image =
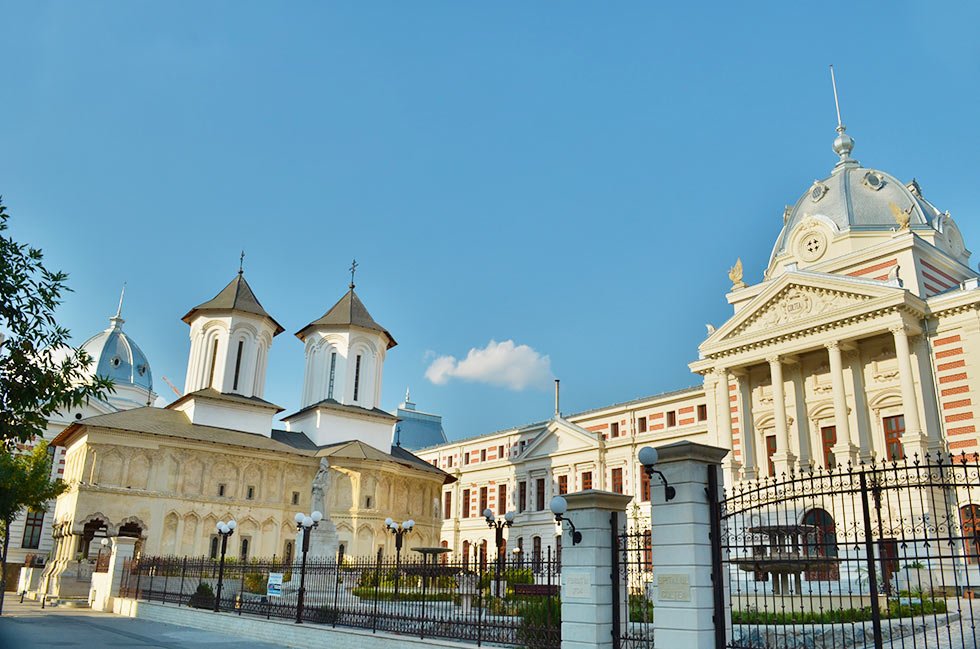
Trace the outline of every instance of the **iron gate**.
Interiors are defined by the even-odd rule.
[[[611,513],[611,524],[613,539],[612,563],[613,599],[613,649],[650,649],[654,648],[653,635],[653,591],[652,537],[651,528],[637,527],[622,533],[618,530],[618,513]]]
[[[713,509],[720,542],[713,564],[715,582],[719,585],[715,619],[725,632],[717,634],[719,648],[873,647],[974,649],[980,637],[976,624],[980,617],[980,464],[978,455],[938,455],[813,471],[781,477],[740,482],[726,492]]]

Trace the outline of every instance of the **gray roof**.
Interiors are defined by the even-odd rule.
[[[263,407],[274,410],[278,413],[284,409],[279,406],[256,396],[247,397],[239,394],[220,392],[212,388],[203,388],[203,389],[183,395],[166,407],[172,408],[190,398],[200,398],[239,404]]]
[[[373,319],[351,285],[350,290],[332,307],[320,318],[312,322],[296,333],[297,337],[303,340],[310,329],[318,327],[342,327],[353,326],[378,332],[387,337],[388,341],[387,348],[392,348],[397,344],[390,333]]]
[[[110,319],[111,327],[93,336],[83,343],[81,347],[92,357],[93,363],[89,370],[101,377],[112,379],[115,385],[127,384],[137,386],[151,391],[153,387],[152,374],[148,360],[135,341],[122,330],[123,319],[118,314]]]
[[[294,413],[283,417],[283,420],[287,420],[310,410],[318,408],[324,408],[341,412],[367,416],[384,419],[393,422],[398,418],[388,412],[378,408],[367,409],[359,406],[343,404],[333,399],[325,399],[305,407]]]
[[[305,456],[313,456],[315,452],[262,435],[192,423],[183,412],[152,407],[143,407],[87,418],[72,424],[63,431],[51,442],[53,446],[65,446],[67,442],[77,431],[86,426],[123,430],[190,440],[287,453]]]
[[[193,308],[181,319],[188,324],[196,312],[225,312],[238,311],[268,318],[275,326],[275,336],[285,330],[262,306],[240,271],[233,280],[212,299]]]

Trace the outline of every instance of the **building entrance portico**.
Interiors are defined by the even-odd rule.
[[[728,323],[713,333],[701,346],[701,359],[690,366],[705,377],[706,390],[714,393],[717,444],[733,451],[725,466],[731,477],[749,479],[769,473],[779,475],[797,471],[801,466],[856,463],[876,457],[891,457],[881,422],[873,421],[889,409],[905,417],[899,445],[904,454],[922,454],[937,446],[923,430],[923,401],[916,395],[934,390],[930,375],[918,371],[925,303],[892,281],[877,281],[795,270],[764,287],[737,289],[728,296],[738,311]],[[869,409],[871,402],[888,404],[886,408]],[[756,295],[739,295],[751,291]]]

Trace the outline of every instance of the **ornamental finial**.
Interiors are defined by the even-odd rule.
[[[743,267],[740,256],[733,267],[729,271],[728,276],[732,283],[732,291],[747,287],[743,280]]]

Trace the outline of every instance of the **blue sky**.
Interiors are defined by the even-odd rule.
[[[495,3],[1,2],[0,192],[13,217],[13,236],[44,248],[50,266],[70,271],[73,291],[59,314],[79,342],[105,326],[126,281],[126,329],[148,353],[160,394],[173,397],[160,375],[183,387],[189,339],[180,315],[218,292],[233,276],[244,247],[246,276],[266,308],[288,329],[273,344],[266,397],[292,411],[299,405],[303,347],[291,334],[331,306],[345,292],[351,258],[359,261],[358,294],[400,343],[387,357],[383,406],[393,409],[409,385],[420,408],[440,413],[452,438],[547,418],[551,413],[550,373],[562,379],[563,411],[582,410],[697,383],[687,369],[707,324],[726,320],[727,270],[740,255],[749,281],[758,281],[780,226],[782,210],[832,167],[835,118],[827,64],[836,64],[845,124],[856,141],[855,158],[905,179],[918,178],[928,199],[954,214],[970,247],[980,251],[980,123],[976,111],[980,93],[980,5],[973,3]]]

